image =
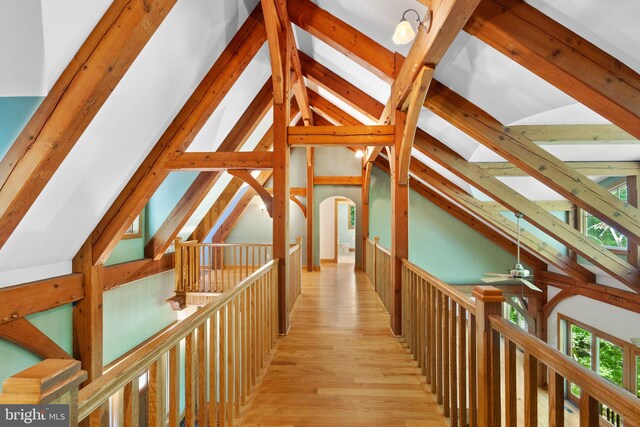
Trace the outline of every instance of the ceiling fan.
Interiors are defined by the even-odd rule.
[[[490,283],[517,280],[532,290],[541,292],[543,291],[526,278],[532,278],[532,274],[521,265],[520,260],[520,220],[524,215],[519,212],[515,212],[517,228],[517,262],[514,268],[509,271],[509,274],[495,273],[485,273],[486,276],[492,276],[483,278],[481,280],[486,283]]]

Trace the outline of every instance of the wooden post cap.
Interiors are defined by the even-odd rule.
[[[487,302],[504,302],[506,301],[501,290],[492,286],[476,286],[473,291],[473,295],[478,301]]]
[[[376,244],[379,242],[380,238],[377,236],[376,235],[373,239]]]
[[[296,243],[301,244],[302,244],[303,240],[303,238],[301,237],[297,237],[296,239]]]

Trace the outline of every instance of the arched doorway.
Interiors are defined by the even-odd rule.
[[[328,262],[350,264],[355,265],[357,240],[356,235],[356,228],[357,218],[356,203],[351,199],[344,197],[329,197],[322,201],[319,206],[319,240],[320,262]]]

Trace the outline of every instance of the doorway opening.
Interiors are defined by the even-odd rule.
[[[356,205],[352,200],[342,197],[330,197],[321,202],[319,206],[320,216],[319,220],[320,227],[319,231],[320,243],[320,258],[321,262],[327,262],[355,264],[356,236]]]

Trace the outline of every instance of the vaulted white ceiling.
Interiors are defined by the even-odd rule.
[[[0,285],[35,279],[69,272],[71,259],[253,8],[259,0],[179,0],[114,91],[0,252]],[[4,0],[0,8],[0,96],[45,95],[110,4],[109,0]],[[474,37],[461,32],[436,71],[436,78],[484,109],[505,124],[573,124],[608,123],[604,119],[532,73]],[[640,3],[636,0],[616,0],[615,6],[592,0],[527,0],[534,6],[636,70],[640,71],[640,29],[635,21],[640,14]],[[317,4],[391,50],[407,54],[409,46],[393,46],[391,35],[404,9],[411,8],[424,12],[424,6],[416,0],[316,0]],[[268,78],[270,70],[266,45],[254,59],[225,99],[194,140],[190,150],[215,150]],[[301,50],[384,104],[389,96],[389,85],[342,54],[296,27],[296,39]],[[470,161],[502,161],[497,156],[445,121],[423,108],[418,125]],[[640,160],[640,145],[574,145],[570,147],[548,146],[544,147],[563,160]],[[560,197],[544,186],[527,178],[508,178],[503,181],[532,199],[551,199]],[[184,228],[183,235],[192,229],[228,181],[226,173]],[[272,123],[269,113],[244,149],[251,149]],[[321,89],[322,95],[365,123],[371,121]],[[470,186],[455,180],[470,192]]]

